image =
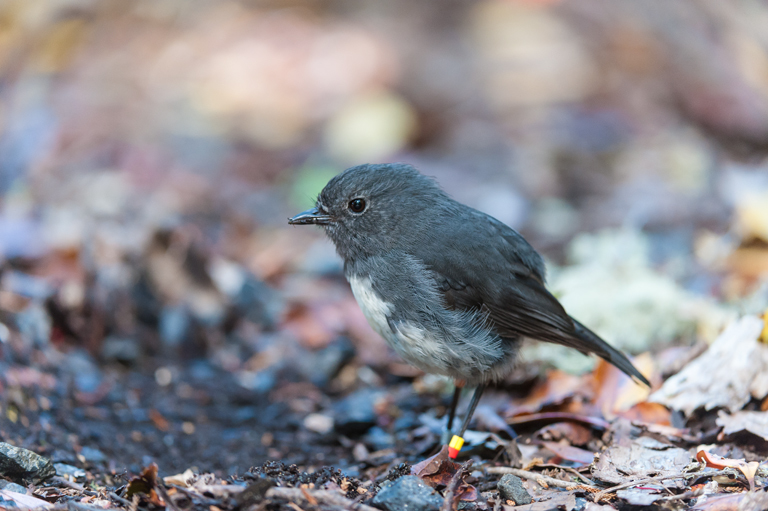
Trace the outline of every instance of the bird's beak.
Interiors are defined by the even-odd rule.
[[[329,224],[331,220],[330,216],[323,213],[316,207],[314,207],[295,216],[288,219],[288,223],[292,225],[309,225],[307,224],[325,225]]]

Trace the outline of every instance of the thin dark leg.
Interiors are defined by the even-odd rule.
[[[472,397],[469,408],[466,415],[459,434],[458,436],[463,437],[468,427],[481,397],[487,385],[485,384],[479,384],[476,388]]]
[[[452,432],[453,424],[455,418],[457,406],[461,395],[462,387],[457,385],[456,384],[454,391],[449,414],[447,426],[447,430],[450,434]]]

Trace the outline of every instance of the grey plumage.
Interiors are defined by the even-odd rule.
[[[545,270],[542,258],[517,232],[492,217],[453,200],[431,180],[406,163],[355,166],[333,178],[319,195],[315,209],[293,218],[291,223],[315,223],[323,225],[344,261],[345,273],[369,322],[405,360],[427,372],[441,374],[472,384],[482,384],[502,378],[512,369],[521,339],[528,338],[565,345],[586,353],[595,353],[636,379],[649,384],[626,357],[568,315],[558,301],[545,289]],[[351,202],[359,199],[364,201],[364,210],[356,213]]]

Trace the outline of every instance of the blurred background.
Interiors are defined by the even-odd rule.
[[[352,445],[343,439],[365,433],[364,450],[381,451],[408,440],[419,413],[445,404],[447,386],[400,363],[368,327],[342,278],[340,261],[319,229],[288,227],[286,218],[310,206],[327,179],[349,166],[367,162],[406,161],[433,177],[456,199],[491,214],[523,233],[549,260],[551,287],[572,314],[625,351],[647,354],[637,363],[656,378],[666,373],[665,348],[710,342],[737,314],[765,312],[768,294],[768,3],[763,1],[539,0],[426,1],[269,0],[4,0],[0,5],[0,329],[2,404],[0,437],[65,462],[139,468],[154,459],[167,471],[193,466],[233,472],[272,458],[301,462],[343,461]],[[531,346],[509,385],[523,393],[551,366],[577,373],[588,371],[595,361],[550,347]]]

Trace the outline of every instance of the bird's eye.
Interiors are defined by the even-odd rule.
[[[351,211],[355,213],[362,213],[366,207],[366,203],[364,199],[360,198],[356,198],[349,202],[348,206]]]

